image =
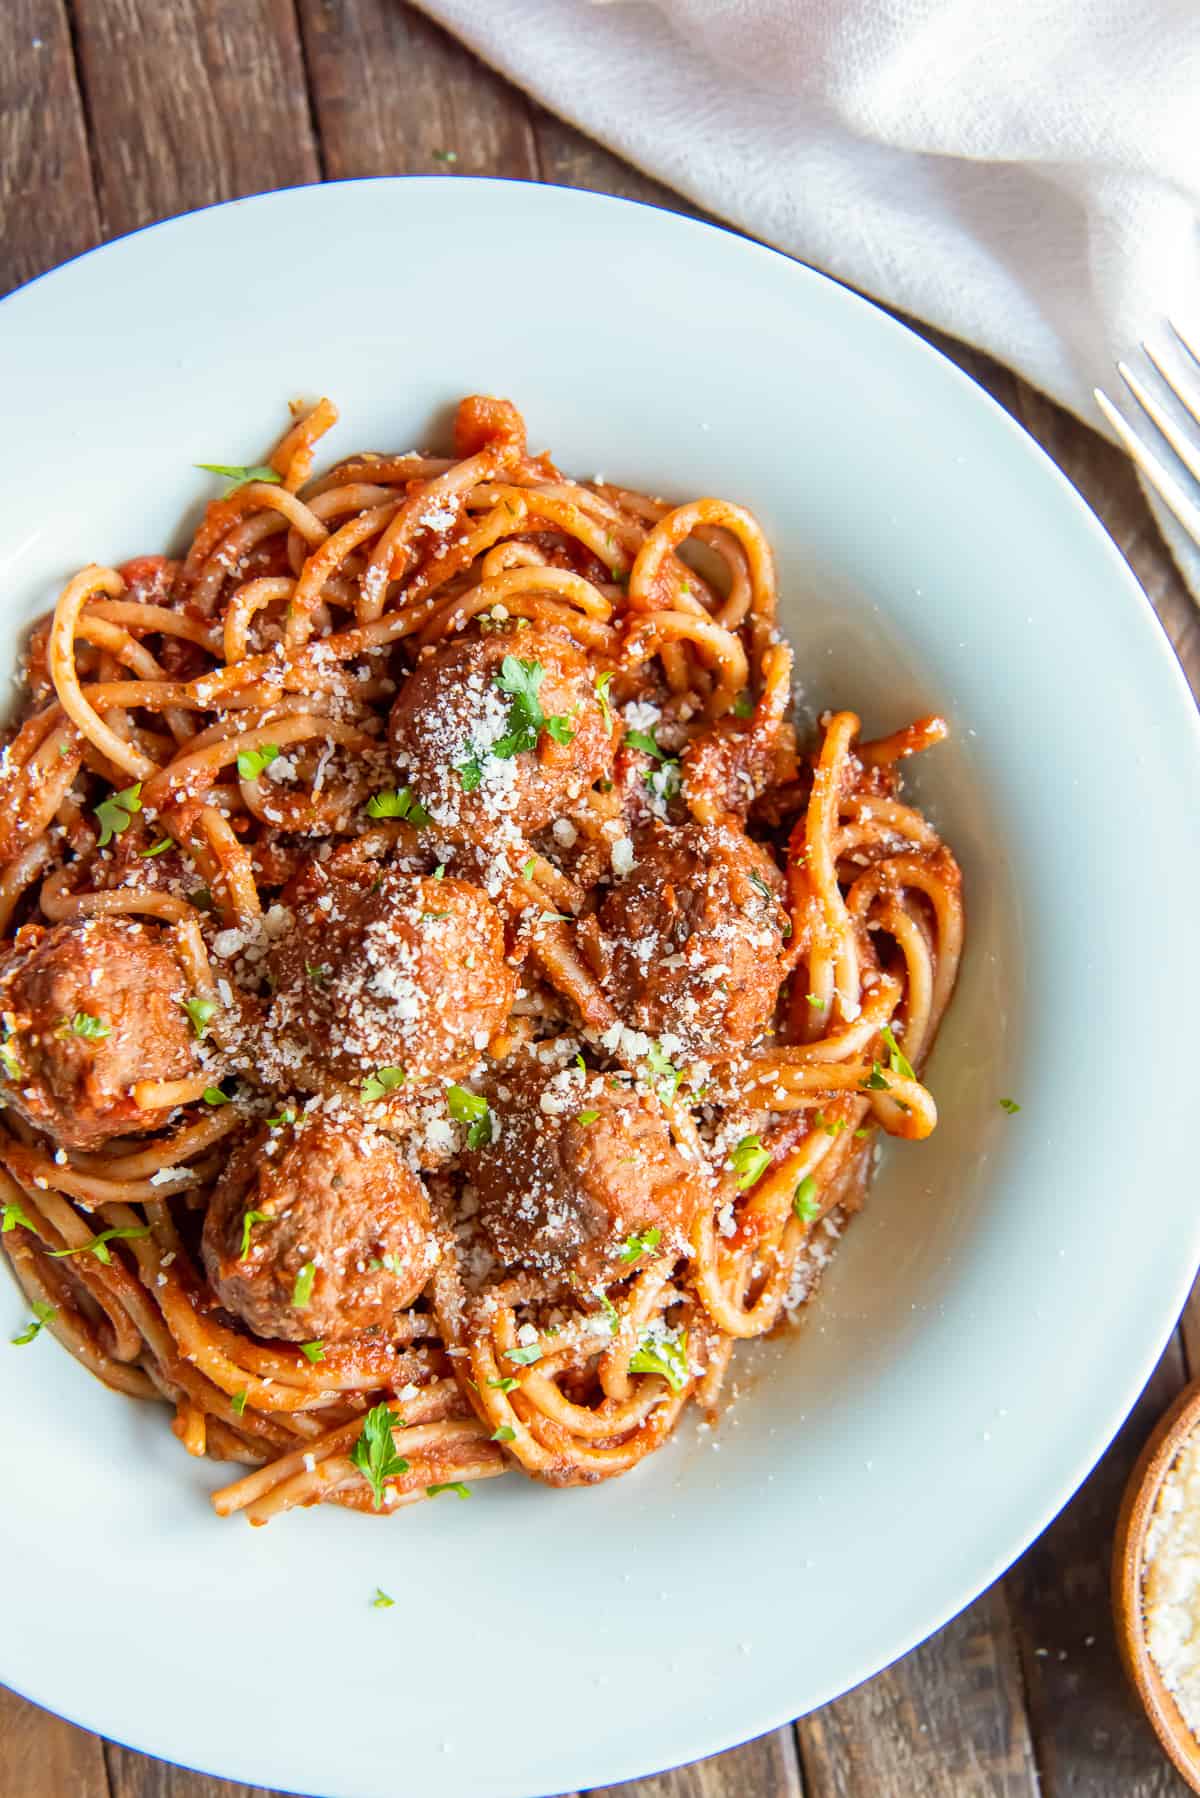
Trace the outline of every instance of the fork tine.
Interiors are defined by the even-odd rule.
[[[1118,362],[1118,371],[1136,399],[1195,480],[1200,481],[1200,449],[1190,443],[1170,416],[1123,362]],[[1200,402],[1181,387],[1178,376],[1174,376],[1150,347],[1143,342],[1143,351],[1193,420],[1200,426]]]
[[[1172,512],[1192,541],[1200,548],[1200,508],[1187,495],[1174,477],[1151,451],[1147,449],[1104,393],[1095,388],[1094,394],[1097,404],[1135,464]]]
[[[1167,320],[1169,327],[1176,337],[1186,350],[1196,364],[1200,367],[1200,351],[1195,340],[1191,339],[1172,319]]]

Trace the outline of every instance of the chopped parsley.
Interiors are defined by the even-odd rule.
[[[376,1510],[382,1509],[384,1483],[390,1477],[409,1471],[409,1462],[396,1452],[392,1432],[398,1420],[386,1404],[378,1404],[364,1415],[362,1430],[351,1451],[351,1460],[371,1486]]]
[[[487,1099],[459,1085],[452,1085],[446,1093],[447,1105],[451,1117],[455,1122],[467,1124],[467,1147],[473,1150],[487,1146],[493,1138],[493,1124]]]
[[[186,895],[188,901],[195,909],[205,912],[211,912],[214,908],[214,902],[211,890],[207,887],[201,887]]]
[[[316,1267],[315,1262],[309,1261],[302,1265],[295,1277],[291,1302],[292,1308],[299,1310],[309,1308],[315,1279]]]
[[[421,917],[422,921],[441,921],[451,916],[450,910],[426,910],[421,913]]]
[[[150,1235],[150,1225],[108,1228],[78,1246],[49,1252],[52,1258],[65,1258],[84,1253],[90,1253],[104,1265],[111,1264],[111,1255],[107,1245],[110,1240],[144,1238]]]
[[[245,750],[238,753],[236,760],[237,770],[240,778],[245,781],[256,781],[266,768],[279,756],[280,751],[277,745],[265,743],[255,750]]]
[[[374,795],[368,800],[366,809],[369,816],[376,819],[392,818],[405,819],[415,828],[420,828],[429,822],[430,816],[427,810],[413,795],[408,787],[382,791]]]
[[[305,963],[306,978],[316,986],[321,987],[325,985],[329,977],[330,970],[328,964],[311,964]]]
[[[680,792],[682,783],[681,764],[677,758],[664,759],[659,767],[649,769],[644,776],[644,782],[654,796],[666,802],[673,798]]]
[[[1010,1115],[1014,1114],[1020,1111],[1021,1107],[1019,1103],[1010,1098],[1000,1098],[999,1103],[1001,1108]]]
[[[755,1184],[770,1164],[771,1158],[770,1152],[764,1148],[760,1136],[756,1134],[743,1137],[731,1152],[730,1163],[737,1177],[738,1190],[744,1190]]]
[[[24,1078],[24,1072],[14,1049],[8,1041],[2,1041],[0,1045],[0,1067],[10,1080],[16,1081]]]
[[[458,162],[457,151],[445,149],[435,149],[431,153],[434,160],[447,165],[452,165]]]
[[[455,1493],[460,1499],[468,1499],[470,1495],[470,1488],[463,1482],[434,1483],[426,1488],[427,1496],[432,1497],[445,1492]]]
[[[507,1443],[515,1440],[515,1432],[509,1425],[500,1425],[492,1434],[490,1439],[497,1442]]]
[[[750,871],[749,878],[752,884],[769,903],[775,897],[771,889],[763,877],[756,871]]]
[[[594,686],[595,695],[601,710],[606,727],[611,729],[612,721],[612,713],[609,697],[609,689],[614,676],[611,670],[598,676],[595,681]]]
[[[488,1387],[506,1393],[511,1391],[519,1385],[518,1380],[510,1375],[501,1378],[489,1379],[487,1383]]]
[[[542,1358],[542,1350],[538,1344],[534,1343],[523,1346],[519,1346],[506,1351],[507,1357],[513,1363],[520,1366],[526,1366],[534,1364]]]
[[[598,1119],[600,1115],[599,1111],[595,1109],[588,1109],[580,1112],[577,1116],[577,1122],[582,1126],[587,1127],[595,1123]]]
[[[246,1407],[248,1392],[246,1388],[241,1388],[231,1399],[231,1406],[236,1415],[243,1416]]]
[[[748,691],[744,691],[736,697],[733,706],[733,715],[739,718],[748,718],[752,716],[754,711],[754,700]]]
[[[244,1213],[242,1221],[242,1236],[241,1245],[238,1261],[245,1260],[249,1252],[251,1230],[254,1224],[266,1221],[272,1221],[272,1215],[262,1211],[250,1209]]]
[[[816,1197],[817,1185],[813,1175],[807,1175],[797,1184],[793,1197],[793,1209],[796,1216],[802,1221],[810,1223],[816,1219],[820,1208]]]
[[[69,1019],[64,1019],[54,1034],[61,1039],[72,1035],[85,1040],[103,1040],[112,1034],[111,1024],[97,1016],[80,1010]]]
[[[661,1240],[661,1229],[655,1225],[643,1232],[631,1234],[622,1244],[620,1250],[620,1258],[623,1263],[630,1264],[637,1260],[646,1252],[657,1248]]]
[[[300,1344],[301,1351],[308,1361],[315,1364],[324,1360],[325,1354],[323,1339],[314,1339]]]
[[[903,1053],[890,1026],[884,1026],[880,1033],[883,1040],[889,1051],[889,1068],[901,1077],[912,1081],[916,1078],[913,1068]]]
[[[604,1292],[597,1292],[595,1296],[597,1297],[601,1311],[607,1322],[611,1334],[616,1334],[619,1327],[619,1314],[615,1305]]]
[[[826,1001],[818,995],[810,992],[807,996],[807,1003],[815,1009],[820,1010],[825,1009],[826,1005]]]
[[[174,840],[169,836],[165,836],[145,850],[138,852],[142,858],[149,858],[156,857],[174,846]]]
[[[663,1103],[671,1103],[676,1095],[682,1075],[681,1070],[675,1067],[659,1043],[654,1043],[646,1055],[646,1064],[655,1079],[656,1090]]]
[[[31,1342],[37,1337],[44,1325],[50,1322],[57,1313],[57,1307],[35,1299],[31,1304],[34,1316],[25,1329],[10,1339],[12,1346],[22,1346]]]
[[[443,880],[446,872],[446,865],[442,863],[435,868],[432,878],[437,881]]]
[[[17,1224],[35,1233],[37,1227],[17,1201],[4,1202],[0,1227],[0,1234],[10,1232]]]
[[[456,767],[456,771],[459,775],[464,794],[474,792],[480,785],[482,780],[482,766],[477,756],[471,756],[468,760]]]
[[[540,663],[506,655],[494,680],[497,687],[509,696],[510,701],[507,732],[491,746],[491,754],[500,759],[510,759],[518,754],[535,749],[542,731],[547,730],[556,743],[569,744],[576,733],[565,715],[546,716],[538,694],[546,672]]]
[[[641,751],[661,761],[667,760],[667,753],[657,743],[653,729],[646,731],[635,729],[627,730],[624,741],[628,747]]]
[[[213,1107],[219,1107],[230,1103],[229,1096],[218,1086],[210,1086],[205,1089],[202,1095],[203,1102]]]
[[[141,812],[141,797],[142,785],[140,781],[125,789],[114,793],[94,807],[94,813],[102,828],[99,843],[100,848],[106,846],[114,836],[122,834],[128,826],[133,815]]]
[[[240,465],[196,464],[196,468],[223,478],[230,482],[222,498],[227,496],[249,482],[265,482],[278,485],[283,477],[269,465]]]
[[[205,1037],[210,1023],[218,1008],[215,1001],[194,997],[179,1002],[191,1021],[196,1039],[202,1041]]]
[[[866,1091],[890,1090],[890,1083],[886,1078],[878,1062],[874,1060],[870,1076],[858,1082],[860,1089]]]
[[[520,872],[523,878],[527,880],[532,878],[536,870],[537,862],[536,856],[531,856],[521,865]]]
[[[648,1334],[643,1337],[629,1364],[629,1371],[656,1374],[664,1378],[673,1392],[677,1393],[683,1390],[690,1376],[690,1370],[687,1358],[687,1331],[681,1331],[677,1338],[658,1337]]]
[[[372,1074],[364,1078],[361,1085],[361,1097],[366,1102],[381,1100],[404,1083],[406,1078],[405,1069],[397,1066],[386,1066],[379,1068]]]
[[[266,1122],[270,1128],[275,1129],[284,1127],[295,1122],[296,1115],[293,1108],[285,1106],[277,1115],[267,1118]]]
[[[392,1608],[395,1602],[393,1598],[377,1587],[374,1597],[371,1602],[373,1609]]]

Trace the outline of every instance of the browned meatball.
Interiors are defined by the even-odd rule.
[[[598,916],[607,960],[606,987],[623,1021],[657,1038],[676,1038],[684,1054],[715,1058],[736,1053],[761,1033],[770,1020],[785,971],[784,944],[789,921],[780,899],[784,883],[769,853],[733,826],[688,824],[675,829],[655,827],[635,837],[633,871],[608,894]]]
[[[613,731],[598,698],[587,660],[571,643],[550,631],[531,630],[455,639],[422,660],[404,682],[391,714],[391,741],[396,760],[438,827],[450,836],[485,837],[499,851],[564,814],[611,765]],[[532,706],[521,701],[520,689],[532,695]]]
[[[392,1141],[361,1119],[343,1121],[319,1111],[301,1115],[300,1122],[257,1134],[235,1153],[213,1192],[204,1223],[202,1257],[219,1302],[260,1337],[338,1342],[374,1326],[388,1330],[396,1313],[413,1302],[425,1284],[436,1256],[424,1190]]]
[[[501,1260],[551,1273],[587,1288],[631,1273],[647,1255],[685,1252],[692,1219],[705,1193],[703,1174],[684,1160],[673,1142],[658,1100],[571,1067],[555,1073],[535,1068],[498,1082],[492,1099],[493,1135],[489,1145],[466,1154],[465,1163],[477,1196],[480,1222]]]
[[[166,1113],[138,1109],[131,1092],[135,1083],[194,1077],[199,1067],[194,1030],[182,1006],[190,991],[163,926],[101,918],[50,926],[26,926],[0,958],[0,1009],[8,1036],[2,1056],[5,1100],[17,1113],[64,1145],[89,1150],[120,1134],[155,1129]]]
[[[391,868],[366,887],[360,881],[319,879],[320,864],[315,864],[291,932],[271,956],[276,991],[267,1033],[281,1043],[299,1040],[312,1060],[339,1079],[356,1082],[382,1067],[400,1067],[411,1081],[474,1059],[507,1016],[515,995],[515,974],[506,961],[503,922],[483,891],[461,879],[416,876]]]

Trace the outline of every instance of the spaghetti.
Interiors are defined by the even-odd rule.
[[[774,559],[753,516],[717,498],[677,506],[603,481],[575,482],[526,447],[524,422],[508,402],[473,396],[458,407],[454,456],[358,454],[312,479],[315,445],[337,416],[324,399],[209,507],[186,556],[83,569],[29,642],[25,706],[0,755],[1,1242],[41,1324],[110,1387],[168,1403],[187,1451],[248,1466],[212,1502],[255,1523],[319,1500],[380,1513],[517,1468],[555,1485],[593,1482],[626,1471],[663,1442],[688,1402],[713,1410],[735,1341],[769,1332],[807,1300],[845,1220],[861,1205],[878,1130],[917,1141],[935,1128],[935,1103],[919,1076],[954,986],[963,933],[959,870],[937,833],[899,794],[898,764],[946,734],[936,717],[867,743],[852,712],[824,716],[816,745],[802,749],[789,719],[792,654],[777,633]]]

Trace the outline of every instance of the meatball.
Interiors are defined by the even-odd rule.
[[[271,970],[276,989],[267,1032],[284,1046],[298,1039],[312,1061],[339,1079],[356,1082],[381,1067],[401,1067],[410,1079],[422,1078],[473,1059],[509,1015],[516,989],[515,973],[505,960],[504,923],[485,893],[462,879],[424,877],[390,869],[370,882],[322,878],[316,863],[304,883],[308,896],[296,909],[294,928],[272,953]]]
[[[737,1053],[764,1030],[771,1017],[787,964],[783,948],[790,921],[781,902],[783,879],[768,852],[731,824],[688,824],[675,829],[654,827],[634,839],[634,866],[628,877],[608,893],[599,914],[606,989],[622,1020],[655,1037],[676,1037],[685,1054],[715,1058]]]
[[[672,1139],[661,1107],[655,1098],[572,1067],[553,1073],[537,1067],[498,1084],[492,1100],[493,1129],[490,1144],[466,1153],[465,1164],[477,1197],[479,1221],[498,1257],[508,1264],[518,1263],[589,1288],[629,1274],[647,1254],[685,1253],[692,1219],[704,1195],[703,1176],[682,1158]]]
[[[392,752],[438,827],[450,836],[516,843],[564,813],[610,768],[614,731],[598,696],[586,658],[565,638],[550,631],[530,630],[456,639],[420,661],[404,683],[390,715]]]
[[[7,1035],[2,1059],[5,1101],[22,1117],[68,1147],[90,1150],[123,1133],[151,1130],[161,1124],[167,1112],[139,1110],[131,1093],[135,1083],[194,1077],[199,1067],[194,1031],[183,1006],[190,990],[162,925],[98,918],[47,927],[27,925],[0,958],[0,1008]]]
[[[319,1111],[303,1114],[299,1122],[256,1134],[236,1151],[214,1189],[205,1218],[202,1243],[204,1263],[220,1303],[259,1337],[338,1342],[376,1326],[387,1332],[396,1313],[412,1303],[422,1291],[436,1257],[426,1193],[393,1142],[362,1119],[344,1122]]]

